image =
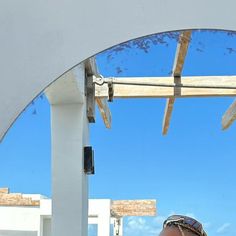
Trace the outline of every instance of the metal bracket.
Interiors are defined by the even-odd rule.
[[[100,74],[97,78],[97,76],[93,76],[93,83],[97,85],[101,86],[105,83],[104,79]]]
[[[111,79],[108,83],[108,102],[113,102],[114,93],[113,82]]]
[[[113,78],[111,78],[104,80],[104,78],[102,77],[96,77],[93,79],[93,83],[98,85],[101,86],[106,83],[108,84],[108,102],[113,102],[114,94],[114,89]]]
[[[181,96],[181,84],[182,86],[181,79],[181,75],[174,75],[174,85],[175,83],[174,92],[174,96],[176,97]]]

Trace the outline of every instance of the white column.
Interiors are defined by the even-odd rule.
[[[67,75],[57,81],[46,91],[47,96],[51,104],[51,121],[52,143],[52,236],[87,236],[88,220],[88,182],[87,177],[84,172],[83,161],[83,149],[86,144],[88,144],[88,137],[89,133],[88,128],[88,123],[86,113],[86,100],[84,97],[84,67],[81,66]]]
[[[105,200],[100,200],[100,211],[98,219],[98,231],[97,235],[100,236],[110,236],[110,204],[110,200],[104,199]]]

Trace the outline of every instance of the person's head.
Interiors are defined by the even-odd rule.
[[[178,215],[172,215],[166,219],[163,225],[163,229],[160,234],[160,236],[207,236],[206,232],[204,231],[201,223],[190,217]]]

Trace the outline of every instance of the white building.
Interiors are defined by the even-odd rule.
[[[5,189],[0,189],[0,236],[51,236],[51,223],[52,205],[51,199],[48,198],[39,194],[27,194],[9,193],[9,191],[6,187]],[[132,216],[145,215],[154,216],[156,213],[156,204],[155,200],[129,200],[113,201],[109,199],[89,199],[89,218],[88,220],[89,224],[98,224],[98,236],[110,236],[110,224],[113,224],[114,228],[114,235],[118,236],[122,235],[122,218],[125,216]]]

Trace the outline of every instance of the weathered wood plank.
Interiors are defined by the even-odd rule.
[[[38,206],[40,205],[40,201],[38,200],[32,200],[32,198],[28,197],[23,197],[22,194],[12,193],[8,194],[2,193],[0,195],[0,206]]]
[[[103,120],[106,127],[107,128],[111,128],[111,113],[108,104],[106,100],[108,96],[108,95],[103,98],[96,97],[96,102],[98,106],[99,110]],[[89,76],[93,76],[98,77],[100,76],[99,73],[94,56],[93,58],[88,59],[85,63],[86,69]]]
[[[236,96],[236,89],[223,89],[201,88],[181,88],[181,94],[178,95],[174,93],[174,87],[156,87],[152,86],[122,85],[114,84],[114,98],[160,98],[179,97],[177,98],[186,97],[207,97],[230,96]],[[236,76],[186,76],[188,77],[183,77],[181,82],[183,85],[194,86],[199,86],[203,85],[212,86],[221,86],[236,87]],[[138,83],[161,84],[174,85],[173,77],[137,77],[129,78],[125,77],[123,78],[113,78],[114,82]],[[95,94],[96,98],[107,98],[108,92],[107,84],[100,86],[96,85]]]
[[[86,91],[87,113],[87,117],[89,121],[89,123],[95,123],[95,86],[93,83],[93,75],[99,76],[98,75],[97,68],[95,58],[94,57],[87,59],[85,62],[86,80]]]
[[[0,188],[0,194],[8,194],[9,192],[9,188]]]
[[[9,193],[9,188],[0,188],[0,206],[38,206],[40,205],[40,201],[38,200],[32,200],[32,198],[30,197],[26,197],[19,193]]]
[[[129,216],[155,216],[156,214],[156,200],[113,200],[111,206],[111,215],[114,216],[118,217]]]
[[[173,67],[173,72],[172,72],[174,77],[180,77],[182,73],[184,63],[188,48],[191,36],[191,31],[183,31],[185,32],[181,33],[177,47],[174,64]],[[168,131],[169,127],[174,104],[175,100],[175,98],[168,98],[166,104],[165,112],[163,120],[163,127],[162,131],[163,135],[166,135]]]
[[[100,111],[102,118],[106,127],[110,129],[111,127],[111,122],[112,124],[111,120],[112,119],[111,117],[111,113],[108,106],[107,102],[105,98],[96,98],[96,102]]]
[[[162,134],[165,135],[167,134],[169,128],[171,116],[172,115],[173,107],[175,99],[176,98],[169,98],[167,101],[167,103],[165,109],[164,117],[163,121],[163,125]]]
[[[111,127],[112,117],[111,112],[108,105],[107,100],[108,99],[102,98],[97,97],[96,100],[96,102],[98,106],[99,110],[103,120],[106,127],[110,129]]]
[[[222,129],[225,130],[230,127],[235,120],[236,118],[236,100],[234,100],[234,101],[227,110],[224,114],[222,118]]]
[[[181,76],[185,59],[188,49],[189,44],[191,37],[191,31],[185,31],[183,32],[182,32],[179,39],[179,43],[178,43],[176,51],[175,60],[173,65],[173,69],[172,72],[173,76]]]

